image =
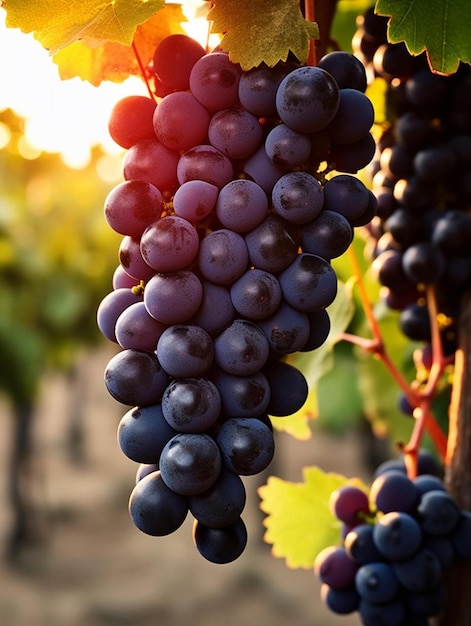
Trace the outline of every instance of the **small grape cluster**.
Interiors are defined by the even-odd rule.
[[[369,80],[378,79],[386,83],[386,118],[391,121],[384,125],[378,144],[378,153],[371,166],[372,189],[378,200],[378,214],[371,226],[374,239],[374,266],[387,306],[399,312],[401,330],[408,338],[429,343],[431,338],[431,325],[424,294],[426,287],[433,285],[439,313],[438,318],[446,354],[453,354],[456,347],[456,324],[462,296],[471,284],[471,217],[469,210],[471,203],[471,67],[463,63],[454,75],[443,76],[432,73],[424,53],[416,57],[411,56],[403,43],[393,44],[387,43],[386,33],[388,18],[375,15],[371,9],[361,19],[353,43],[354,52],[367,66]]]
[[[363,626],[427,626],[429,618],[438,615],[445,608],[446,598],[443,576],[447,568],[458,559],[468,561],[471,557],[471,513],[461,510],[436,474],[419,473],[414,480],[407,477],[404,462],[386,464],[378,469],[368,494],[352,483],[332,492],[330,504],[333,512],[343,525],[342,545],[325,548],[316,558],[314,569],[321,582],[321,597],[330,610],[341,615],[358,611]],[[425,456],[426,471],[430,471],[430,457]],[[419,460],[419,472],[424,469],[424,464]]]
[[[350,54],[327,55],[316,68],[290,62],[243,72],[224,52],[205,53],[201,45],[184,35],[171,35],[154,51],[153,70],[159,101],[143,96],[130,96],[115,104],[109,123],[110,135],[126,150],[123,163],[124,181],[111,190],[105,201],[105,218],[112,229],[123,235],[112,290],[101,302],[97,315],[100,332],[123,348],[106,364],[105,386],[117,401],[131,407],[118,424],[118,442],[124,454],[140,465],[129,503],[131,519],[140,530],[155,537],[170,534],[182,525],[189,511],[194,516],[194,544],[206,560],[226,564],[241,555],[248,539],[242,516],[246,497],[242,476],[258,474],[268,466],[274,454],[274,440],[270,416],[288,416],[300,409],[308,396],[308,385],[302,373],[283,358],[297,351],[312,351],[324,343],[331,329],[327,308],[337,296],[337,278],[330,260],[344,253],[352,241],[354,227],[367,224],[376,212],[376,198],[353,174],[371,160],[375,147],[371,133],[374,109],[365,94],[366,76],[362,64]],[[338,175],[326,178],[335,166]]]

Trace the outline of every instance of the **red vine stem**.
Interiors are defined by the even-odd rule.
[[[150,86],[148,79],[148,75],[145,68],[143,64],[136,45],[134,41],[132,43],[132,47],[139,69],[142,78],[146,86],[151,99],[156,100],[155,95]]]
[[[315,0],[305,0],[305,16],[306,20],[311,22],[315,22]],[[310,39],[309,44],[309,51],[307,60],[305,65],[314,66],[318,63],[317,62],[316,47],[314,39]]]
[[[411,406],[415,408],[414,412],[415,424],[409,441],[403,448],[409,474],[414,477],[417,472],[417,464],[418,452],[424,432],[427,430],[440,456],[445,459],[447,447],[447,438],[437,423],[431,410],[431,405],[439,381],[447,361],[444,359],[438,322],[436,298],[433,288],[427,288],[427,300],[432,332],[432,339],[433,361],[428,380],[424,388],[417,389],[407,381],[389,356],[386,350],[379,325],[372,308],[362,276],[361,270],[354,250],[352,245],[348,251],[360,298],[370,330],[372,334],[372,340],[347,333],[342,333],[342,338],[361,347],[371,353],[382,362],[405,395]]]

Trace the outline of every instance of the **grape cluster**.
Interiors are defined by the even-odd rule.
[[[330,503],[332,511],[343,524],[341,545],[325,548],[316,558],[314,569],[321,582],[321,597],[331,611],[340,614],[358,612],[363,626],[427,626],[429,618],[438,614],[444,609],[446,598],[443,576],[447,568],[456,560],[469,560],[471,556],[471,513],[462,511],[446,490],[442,481],[436,474],[420,473],[431,471],[429,457],[423,456],[423,462],[419,459],[419,474],[413,481],[407,476],[404,463],[388,463],[378,469],[368,494],[353,484],[342,487],[332,493]]]
[[[432,73],[424,53],[416,57],[411,56],[403,43],[391,44],[386,41],[387,18],[375,15],[372,9],[361,18],[353,43],[355,53],[367,66],[369,79],[383,81],[386,86],[386,115],[388,120],[378,141],[378,153],[372,164],[372,189],[378,200],[378,214],[372,224],[371,230],[375,238],[374,251],[374,267],[383,291],[386,305],[399,312],[401,330],[410,339],[430,343],[431,325],[424,295],[426,286],[433,286],[438,304],[438,318],[446,353],[452,354],[456,346],[456,324],[462,295],[469,287],[471,279],[471,172],[471,67],[463,63],[454,75],[443,76]]]
[[[159,537],[180,528],[189,511],[194,517],[194,541],[199,552],[210,561],[224,564],[237,558],[245,548],[248,533],[241,517],[246,497],[242,476],[258,474],[268,466],[274,454],[274,438],[269,416],[288,416],[303,406],[309,389],[303,374],[284,359],[296,351],[312,351],[324,343],[331,329],[327,308],[337,296],[337,278],[330,260],[344,253],[352,241],[354,227],[367,224],[376,212],[376,198],[353,174],[370,162],[375,148],[370,129],[373,122],[373,107],[365,95],[366,77],[362,64],[350,54],[340,53],[325,56],[316,68],[290,62],[243,72],[223,51],[208,53],[186,35],[171,35],[156,48],[153,62],[154,80],[160,100],[133,95],[115,104],[108,127],[114,140],[127,150],[123,162],[124,181],[111,190],[105,201],[105,217],[110,227],[123,236],[112,291],[102,300],[96,317],[102,334],[122,348],[106,365],[105,386],[115,400],[130,407],[118,426],[118,442],[124,454],[140,465],[129,503],[131,519],[142,532]]]

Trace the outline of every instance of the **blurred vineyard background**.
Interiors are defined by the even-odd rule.
[[[79,170],[68,167],[58,154],[35,151],[25,141],[25,120],[9,109],[0,110],[0,618],[0,626],[135,626],[199,624],[258,624],[328,626],[338,621],[320,605],[317,581],[311,571],[288,571],[283,561],[273,558],[263,540],[262,515],[259,511],[256,489],[267,477],[248,480],[249,503],[246,518],[250,539],[246,552],[238,562],[224,567],[205,563],[192,546],[190,520],[174,536],[158,540],[144,536],[131,525],[126,507],[136,468],[120,453],[116,441],[116,426],[125,409],[108,396],[103,385],[103,368],[116,349],[99,336],[95,316],[98,303],[111,288],[120,237],[109,229],[103,218],[103,200],[110,189],[121,180],[120,157],[93,146],[90,162]],[[382,413],[372,401],[367,419],[357,379],[358,362],[350,346],[338,345],[335,368],[319,384],[319,417],[312,422],[313,438],[300,442],[283,433],[278,436],[278,451],[269,473],[300,482],[304,465],[319,465],[322,469],[367,478],[373,467],[392,453],[389,438],[373,439],[372,430],[383,435],[388,402],[393,414],[394,434],[410,428],[390,402],[397,392],[382,373],[374,383],[381,391]],[[357,16],[368,2],[340,1],[333,34],[344,49],[348,49]],[[405,361],[414,348],[400,341],[394,322],[386,320],[388,335]],[[338,265],[339,275],[347,280],[351,272],[345,260]],[[344,626],[358,623],[356,616],[343,619]],[[358,330],[364,321],[357,315],[352,323]]]

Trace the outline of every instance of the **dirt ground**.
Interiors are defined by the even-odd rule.
[[[248,504],[244,517],[249,533],[248,545],[242,557],[232,564],[220,566],[207,563],[193,548],[190,517],[176,534],[165,538],[151,538],[136,530],[128,517],[127,500],[134,481],[135,465],[123,456],[116,443],[116,426],[124,410],[103,390],[102,371],[110,354],[103,352],[84,355],[79,372],[79,386],[74,386],[58,376],[45,380],[35,428],[35,455],[32,471],[35,504],[34,521],[43,540],[23,552],[17,568],[0,561],[0,626],[189,626],[359,626],[357,616],[332,616],[319,602],[319,585],[311,570],[288,570],[283,560],[275,559],[262,539],[263,529],[256,491],[260,479],[247,478]],[[325,469],[365,477],[366,473],[360,461],[361,449],[352,433],[341,440],[316,432],[309,442],[298,442],[288,436],[279,436],[275,462],[269,471],[285,479],[300,481],[303,465],[318,465]],[[78,407],[83,420],[87,455],[81,463],[73,462],[65,451],[71,416]],[[0,502],[6,503],[5,475],[12,420],[5,405],[0,408]],[[0,537],[2,554],[11,514],[4,504],[0,508]]]

